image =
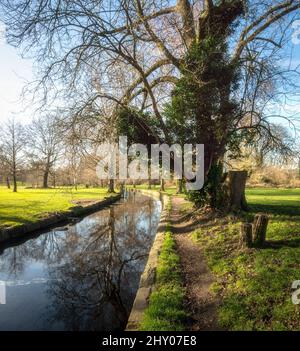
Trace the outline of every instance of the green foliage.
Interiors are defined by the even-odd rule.
[[[155,136],[157,132],[157,124],[156,120],[152,118],[150,114],[139,111],[132,108],[123,108],[118,109],[117,118],[117,134],[120,136],[127,136],[129,145],[135,143],[139,143],[147,145],[157,142]]]
[[[186,317],[186,314],[183,307],[184,291],[182,284],[182,280],[180,272],[180,266],[179,257],[176,252],[175,243],[171,231],[166,231],[164,240],[157,270],[157,288],[150,296],[149,306],[145,312],[142,324],[140,329],[147,331],[173,331],[184,330],[183,322]]]
[[[299,280],[300,254],[300,241],[299,236],[300,224],[300,189],[248,189],[247,198],[252,210],[263,209],[269,213],[270,219],[267,234],[267,246],[263,249],[242,249],[239,243],[240,237],[240,222],[230,218],[217,220],[198,230],[193,234],[193,238],[203,247],[210,268],[213,272],[217,280],[212,289],[222,300],[218,310],[219,322],[223,328],[231,330],[300,330],[300,306],[294,305],[291,300],[291,285],[294,280]],[[288,204],[289,214],[282,210]]]
[[[212,166],[207,176],[207,178],[202,189],[196,191],[192,191],[187,194],[187,198],[194,203],[196,207],[201,207],[207,204],[209,204],[212,208],[216,209],[218,208],[222,209],[224,207],[224,203],[226,198],[226,192],[223,186],[224,173],[223,172],[223,167],[221,163]]]
[[[222,137],[222,132],[219,118],[229,114],[233,114],[236,104],[229,101],[224,102],[223,96],[227,88],[232,89],[236,88],[235,78],[236,66],[233,66],[226,54],[227,50],[227,46],[225,42],[219,38],[208,37],[208,38],[192,45],[181,67],[181,77],[173,91],[171,103],[166,105],[164,113],[166,118],[166,122],[175,140],[182,143],[192,143],[204,141],[209,134],[213,135],[216,141]]]
[[[166,122],[174,141],[181,144],[188,143],[205,145],[205,170],[207,177],[204,188],[189,195],[190,200],[194,202],[197,207],[202,206],[208,202],[214,208],[221,207],[224,201],[224,194],[222,182],[223,178],[220,161],[223,157],[226,147],[230,147],[232,154],[237,154],[242,140],[244,140],[244,134],[234,132],[235,121],[238,114],[238,103],[231,98],[233,92],[238,88],[239,74],[239,64],[233,64],[227,54],[227,43],[222,36],[218,37],[208,36],[208,37],[192,45],[181,67],[181,77],[174,90],[170,104],[166,105],[164,112]]]

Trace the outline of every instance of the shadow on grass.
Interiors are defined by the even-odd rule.
[[[16,226],[24,224],[28,224],[34,222],[19,216],[10,215],[4,216],[2,214],[1,218],[1,222],[2,220],[4,224],[0,225],[0,230],[7,227]]]
[[[300,216],[300,206],[289,206],[285,205],[269,204],[252,204],[249,206],[251,212],[262,212],[276,215],[293,216]]]
[[[295,239],[285,240],[268,240],[262,248],[263,249],[272,249],[291,248],[295,248],[300,247],[300,238]]]

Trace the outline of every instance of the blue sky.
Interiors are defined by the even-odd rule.
[[[23,88],[27,82],[33,80],[33,61],[22,59],[20,55],[16,49],[6,43],[3,36],[4,28],[0,22],[0,123],[12,116],[21,121],[25,121],[29,120],[31,113],[30,108],[24,112],[24,106],[20,98],[21,93]]]
[[[34,78],[33,73],[33,61],[27,59],[23,59],[17,49],[14,48],[6,43],[4,37],[4,25],[3,26],[0,21],[0,123],[13,116],[22,122],[28,122],[33,114],[33,108],[26,108],[20,97],[23,87]],[[287,106],[280,112],[289,117],[296,114],[299,121],[297,124],[300,126],[300,100],[297,96],[292,103],[292,105]],[[299,32],[299,44],[297,45],[292,43],[292,37],[290,46],[287,49],[288,51],[293,50],[293,66],[300,65],[300,30]],[[280,120],[276,119],[276,122],[285,123],[284,120]],[[287,65],[287,62],[282,62],[282,66]]]

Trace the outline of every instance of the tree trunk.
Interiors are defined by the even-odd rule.
[[[177,189],[176,193],[178,194],[182,194],[183,192],[183,181],[182,179],[178,179],[177,182]]]
[[[9,177],[6,177],[6,182],[8,190],[9,189],[11,188],[10,183]]]
[[[164,193],[165,189],[165,183],[163,178],[161,176],[160,183],[160,191],[163,191]]]
[[[269,219],[267,215],[265,214],[257,214],[254,219],[253,228],[253,244],[258,247],[260,247],[264,245],[265,244],[267,228]]]
[[[76,177],[73,178],[73,182],[76,192],[78,190],[77,181]]]
[[[47,168],[44,172],[43,179],[43,188],[48,188],[48,181],[49,175],[49,171]]]
[[[16,172],[14,169],[13,174],[13,192],[17,192],[17,181]]]
[[[235,211],[243,210],[247,211],[249,209],[248,208],[245,195],[245,191],[247,176],[247,171],[229,171],[228,174],[228,187],[229,205],[229,209]]]
[[[108,192],[110,193],[114,193],[115,192],[114,187],[114,180],[112,179],[110,179],[109,182]]]
[[[250,223],[242,223],[241,226],[241,237],[242,245],[248,247],[248,248],[252,246],[252,224]]]

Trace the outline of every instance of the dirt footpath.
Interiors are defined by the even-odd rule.
[[[172,197],[172,205],[171,222],[172,228],[176,242],[179,256],[180,256],[183,275],[186,291],[186,308],[190,316],[188,326],[188,330],[195,331],[220,330],[217,325],[217,303],[210,292],[210,286],[214,281],[213,276],[209,269],[199,246],[191,240],[191,236],[194,230],[197,229],[197,224],[191,220],[187,220],[180,210],[186,201],[178,197]]]

